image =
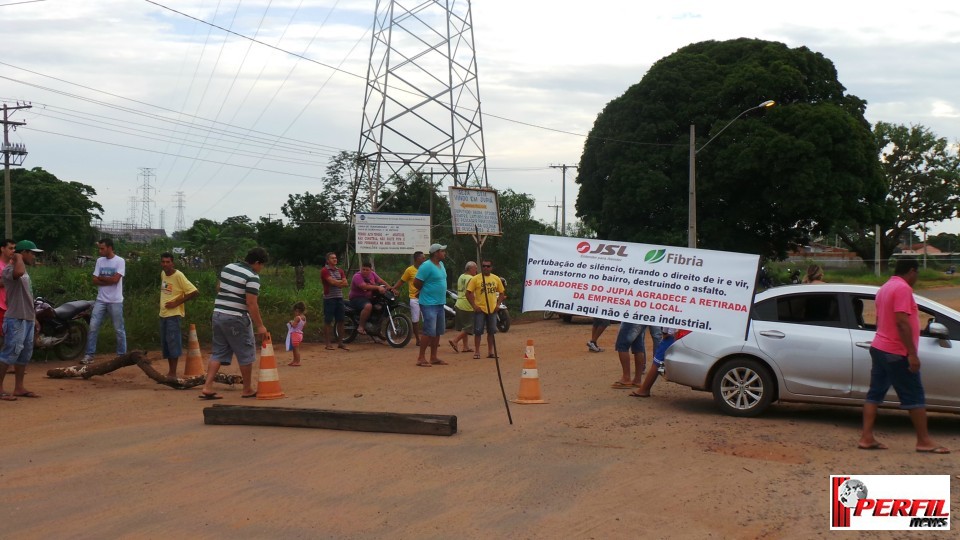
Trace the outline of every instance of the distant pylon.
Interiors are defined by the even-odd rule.
[[[175,193],[174,199],[176,203],[176,207],[177,211],[174,228],[174,231],[181,231],[186,229],[184,221],[184,207],[185,195],[183,191],[179,191]]]
[[[393,176],[405,182],[412,174],[433,169],[436,176],[444,172],[455,186],[488,187],[477,68],[470,1],[428,0],[410,3],[393,0],[377,0],[365,94],[359,153],[366,162],[364,172],[373,196],[370,202],[375,211],[379,205],[375,195],[382,190],[382,182]]]
[[[153,204],[152,193],[153,189],[151,182],[154,177],[153,168],[140,168],[140,172],[139,176],[143,178],[143,182],[140,188],[144,194],[141,200],[142,206],[140,218],[140,228],[147,229],[152,228],[152,202]]]

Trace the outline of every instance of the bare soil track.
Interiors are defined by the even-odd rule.
[[[587,353],[589,326],[565,324],[554,320],[517,325],[497,338],[507,396],[516,397],[526,339],[534,340],[545,405],[511,405],[514,425],[508,424],[493,360],[452,353],[444,338],[440,351],[451,366],[416,367],[414,345],[399,350],[360,341],[347,352],[325,351],[322,345],[304,345],[302,368],[286,367],[287,353],[277,352],[285,400],[267,401],[240,399],[240,388],[220,387],[224,400],[212,403],[457,415],[460,432],[451,437],[400,435],[307,429],[204,425],[198,389],[179,391],[155,384],[134,366],[89,380],[52,380],[42,376],[48,368],[66,366],[63,362],[35,363],[28,368],[27,387],[43,397],[0,403],[0,536],[8,538],[155,538],[177,536],[208,538],[800,538],[828,537],[829,474],[956,474],[960,448],[960,415],[931,415],[931,430],[937,441],[957,451],[949,456],[916,455],[908,417],[900,411],[881,412],[878,435],[890,451],[856,451],[861,409],[779,404],[760,419],[736,419],[719,414],[709,395],[660,381],[651,399],[628,398],[629,391],[609,388],[620,372],[612,346],[617,327],[613,325],[600,340],[607,353]],[[940,301],[957,307],[957,296],[937,292]],[[951,498],[960,500],[955,476]]]

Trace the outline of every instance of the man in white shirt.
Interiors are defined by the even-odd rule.
[[[126,354],[126,340],[123,316],[123,297],[122,280],[125,273],[125,262],[123,258],[115,254],[113,242],[111,238],[104,238],[97,243],[100,256],[97,260],[93,274],[93,284],[98,287],[98,295],[92,312],[85,357],[81,360],[82,364],[93,364],[99,330],[105,316],[109,313],[116,334],[117,352],[118,356]]]

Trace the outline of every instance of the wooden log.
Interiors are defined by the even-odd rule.
[[[145,351],[133,351],[108,361],[96,364],[84,365],[77,365],[64,368],[57,368],[48,370],[46,375],[50,378],[62,378],[81,377],[85,379],[98,375],[102,375],[124,367],[135,365],[145,356]]]
[[[180,390],[193,388],[204,384],[206,375],[204,374],[183,378],[172,378],[162,374],[153,368],[149,360],[144,358],[136,364],[148,377],[161,384]],[[218,372],[215,376],[215,382],[231,385],[238,384],[242,384],[243,380],[241,375],[229,375]]]
[[[156,371],[152,366],[144,351],[133,351],[105,362],[88,365],[78,365],[47,370],[48,378],[81,378],[88,379],[94,376],[103,375],[124,367],[136,365],[149,377],[159,383],[175,389],[187,389],[202,385],[205,381],[205,374],[186,378],[169,378]],[[229,385],[242,384],[242,375],[229,375],[222,373],[216,373],[215,382]]]
[[[336,411],[332,410],[228,405],[214,405],[203,410],[205,425],[249,425],[291,427],[301,427],[355,431],[449,436],[457,433],[457,417],[452,415],[411,414],[380,412]]]

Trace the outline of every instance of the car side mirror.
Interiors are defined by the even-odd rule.
[[[928,326],[928,333],[932,336],[940,339],[949,340],[949,332],[947,328],[944,324],[931,321]]]

